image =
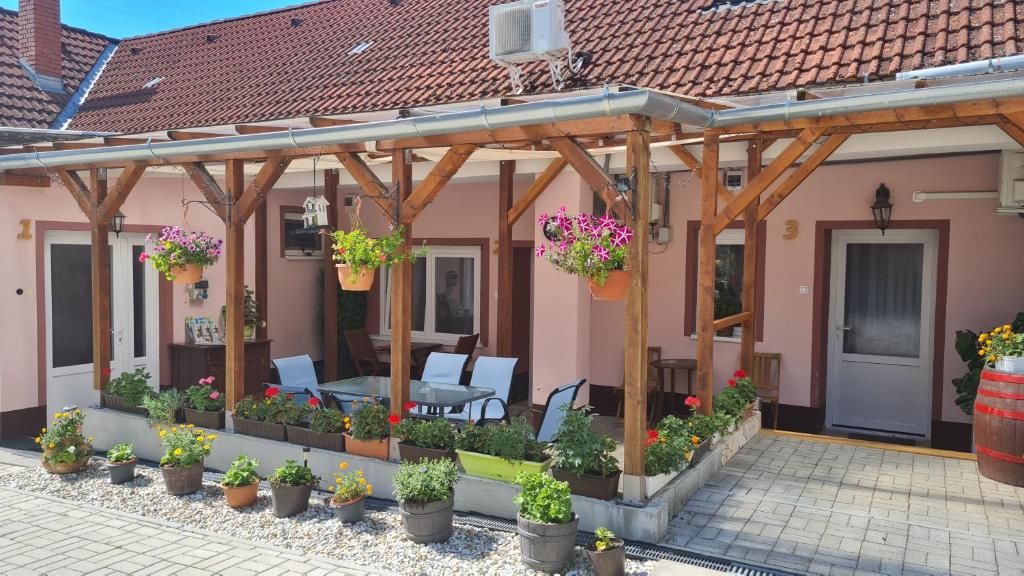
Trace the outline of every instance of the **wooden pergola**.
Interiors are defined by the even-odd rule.
[[[697,129],[646,116],[624,115],[374,142],[373,148],[353,144],[204,155],[155,158],[151,161],[67,164],[54,169],[28,169],[0,173],[0,185],[48,185],[47,172],[57,175],[89,220],[92,232],[93,337],[94,387],[105,386],[110,362],[109,319],[109,257],[103,248],[110,220],[150,166],[179,165],[224,221],[226,242],[226,398],[230,407],[243,395],[244,373],[243,309],[244,265],[243,229],[254,214],[266,231],[264,200],[293,159],[333,154],[368,197],[390,218],[404,226],[407,248],[417,219],[477,149],[487,147],[555,151],[558,155],[517,200],[512,195],[513,161],[501,162],[499,181],[497,355],[511,355],[512,283],[512,227],[563,169],[569,166],[628,224],[649,221],[652,142],[661,142],[701,179],[697,313],[697,389],[704,414],[713,411],[712,389],[713,337],[716,330],[742,324],[740,367],[749,370],[753,361],[755,334],[757,226],[853,134],[995,124],[1024,147],[1024,98],[1005,98],[736,125],[725,128]],[[647,409],[648,235],[637,233],[630,247],[629,265],[633,272],[625,307],[624,337],[625,389],[625,474],[636,477],[644,476],[644,447]],[[393,268],[391,287],[391,411],[401,416],[409,395],[411,327],[411,263],[405,262]],[[715,237],[738,218],[744,223],[744,268],[741,312],[725,318],[714,319]],[[746,142],[748,178],[742,190],[734,194],[725,188],[719,176],[719,147],[722,142]],[[627,174],[635,175],[635,189],[625,195],[616,190],[615,179],[591,154],[593,148],[625,144]],[[2,150],[1,154],[122,146],[146,141],[127,137],[108,137],[101,143],[66,143]],[[412,165],[415,149],[449,147],[419,184],[413,186]],[[363,159],[369,151],[391,155],[392,173],[390,186],[381,181]],[[337,275],[325,273],[325,317],[336,315]],[[325,356],[337,347],[337,324],[325,321]],[[326,179],[326,198],[337,207],[338,172],[331,170]],[[236,126],[237,134],[272,132],[288,128],[259,125]],[[781,139],[790,141],[766,166],[761,160],[765,150]],[[221,162],[226,168],[223,190],[206,167]],[[224,135],[170,132],[171,139],[215,138]],[[351,123],[343,119],[311,118],[313,126]],[[691,138],[703,148],[700,158],[679,142]],[[243,164],[260,164],[259,172],[246,183]],[[105,169],[122,169],[113,187],[108,186]],[[723,105],[680,97],[687,102],[711,109],[723,109]],[[337,366],[328,360],[326,378],[335,379]],[[802,99],[818,99],[812,92],[802,92]],[[337,210],[332,210],[332,225],[337,225]],[[330,265],[330,250],[325,250],[325,264]]]

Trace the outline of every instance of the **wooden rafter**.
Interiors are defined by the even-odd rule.
[[[394,204],[390,198],[388,189],[357,153],[346,152],[335,155],[346,170],[358,184],[363,194],[371,198],[389,218],[394,218]]]
[[[342,119],[319,116],[310,116],[308,120],[311,126],[317,128],[336,126],[342,126],[361,123],[360,121],[347,119]]]
[[[702,169],[700,161],[682,145],[674,145],[667,148],[686,165],[696,177],[702,179]],[[734,197],[718,179],[716,192],[719,197],[726,202],[732,201]]]
[[[1002,116],[1004,121],[998,124],[1001,129],[1009,136],[1021,146],[1024,147],[1024,114],[1007,114]]]
[[[234,125],[235,132],[241,135],[248,135],[270,133],[288,131],[288,127],[262,125],[240,124]]]
[[[38,187],[45,188],[50,186],[51,181],[46,175],[29,174],[25,174],[14,172],[5,172],[0,174],[0,186]]]
[[[72,196],[82,211],[86,216],[91,221],[94,210],[88,186],[75,171],[60,170],[55,171],[62,183]]]
[[[268,192],[284,173],[292,160],[278,155],[268,158],[259,171],[254,179],[246,188],[237,202],[237,215],[241,222],[245,222],[252,215],[255,210],[264,200]]]
[[[811,155],[785,178],[768,197],[763,200],[757,211],[757,220],[762,221],[815,170],[850,137],[850,134],[832,134]]]
[[[536,178],[527,190],[514,204],[512,208],[508,211],[507,218],[509,227],[514,225],[543,192],[568,164],[564,158],[560,157],[553,160]]]
[[[750,204],[760,197],[762,193],[802,156],[825,131],[823,128],[809,128],[804,130],[768,165],[756,176],[750,180],[739,195],[722,209],[715,219],[714,226],[714,232],[716,236],[723,230]],[[713,185],[713,181],[704,178],[705,185]]]
[[[216,138],[230,136],[229,134],[194,132],[178,130],[167,131],[167,135],[170,140],[179,141]]]
[[[550,143],[590,187],[593,191],[601,196],[607,206],[611,207],[620,218],[629,225],[633,225],[631,216],[621,202],[618,202],[618,193],[613,179],[593,157],[577,140],[566,137],[549,138]]]
[[[480,146],[491,144],[511,144],[520,142],[531,143],[550,138],[567,137],[601,137],[628,132],[635,128],[629,116],[617,116],[549,123],[542,125],[538,125],[470,131],[432,136],[403,138],[398,140],[384,140],[376,142],[376,150],[390,150],[398,148],[416,148],[452,146],[458,144],[474,144]]]
[[[180,165],[181,167],[210,204],[212,208],[223,221],[228,221],[229,207],[231,200],[210,174],[202,163],[193,162]]]
[[[96,216],[102,223],[107,223],[121,207],[129,194],[144,174],[146,169],[145,165],[133,164],[125,168],[116,181],[113,189],[109,191],[102,204],[97,207]]]
[[[718,319],[714,321],[713,326],[715,331],[726,329],[742,323],[750,319],[753,316],[751,312],[744,311],[739,313]]]
[[[475,150],[477,145],[453,145],[402,204],[400,220],[402,224],[410,224],[419,214],[436,196],[440,191],[452,178]]]
[[[116,136],[112,137],[104,137],[103,139],[105,144],[109,146],[135,145],[152,143],[155,144],[168,142],[171,140],[163,139],[155,139],[132,137],[123,137]]]

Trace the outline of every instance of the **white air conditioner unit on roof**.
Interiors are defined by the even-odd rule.
[[[531,62],[542,61],[548,62],[556,89],[560,89],[564,83],[566,66],[573,72],[578,71],[579,64],[574,62],[570,40],[565,28],[563,0],[522,0],[517,2],[495,5],[489,8],[489,47],[490,58],[497,63],[508,68],[512,75],[512,83],[517,93],[522,92],[521,71],[517,65]]]

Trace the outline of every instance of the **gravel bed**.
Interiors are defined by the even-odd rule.
[[[521,566],[518,535],[463,525],[456,521],[453,536],[444,544],[419,545],[407,540],[403,535],[401,518],[395,513],[367,511],[365,521],[352,525],[342,525],[322,502],[322,495],[314,493],[308,511],[291,518],[277,519],[272,515],[269,486],[265,482],[260,486],[258,503],[246,509],[234,511],[225,504],[221,488],[206,480],[201,492],[179,497],[167,495],[158,469],[139,466],[135,481],[118,486],[111,485],[102,459],[93,458],[87,469],[76,475],[49,475],[40,467],[22,469],[0,475],[0,486],[43,493],[61,498],[177,523],[211,532],[294,550],[303,553],[337,559],[401,574],[418,575],[466,574],[483,575],[526,575],[541,574]],[[575,560],[565,574],[590,575],[592,571],[584,549],[577,547]],[[627,560],[627,573],[639,576],[650,573],[656,563]]]

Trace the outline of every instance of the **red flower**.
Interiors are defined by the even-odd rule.
[[[747,377],[747,373],[743,370],[739,369],[734,372],[734,377],[737,378],[743,378]]]
[[[337,252],[339,255],[343,255],[346,251],[346,248],[344,247],[338,247]]]
[[[387,258],[387,255],[383,253],[379,255],[379,258],[380,262],[385,262]]]
[[[315,397],[310,397],[308,401],[308,404],[312,407],[317,408],[320,404],[320,400]]]
[[[727,383],[728,387],[732,388],[736,387],[737,383],[735,379],[729,379]]]
[[[393,414],[389,415],[389,420],[390,424],[395,425],[396,425],[400,422],[401,418],[397,415],[396,414]]]
[[[289,400],[293,400],[294,398],[294,394],[292,393],[288,393],[287,392],[286,397]]]
[[[417,403],[413,401],[408,401],[403,404],[404,411],[410,411],[417,407]]]
[[[647,429],[647,434],[648,438],[656,439],[659,435],[658,431],[653,429],[649,429],[648,431]]]
[[[277,396],[280,392],[279,388],[275,387],[270,387],[265,390],[265,397],[270,398]]]
[[[698,408],[701,406],[701,402],[699,398],[695,396],[688,396],[684,402],[686,406],[693,408]]]
[[[112,372],[110,368],[109,367],[105,367],[101,369],[101,375],[104,377],[110,377]]]

